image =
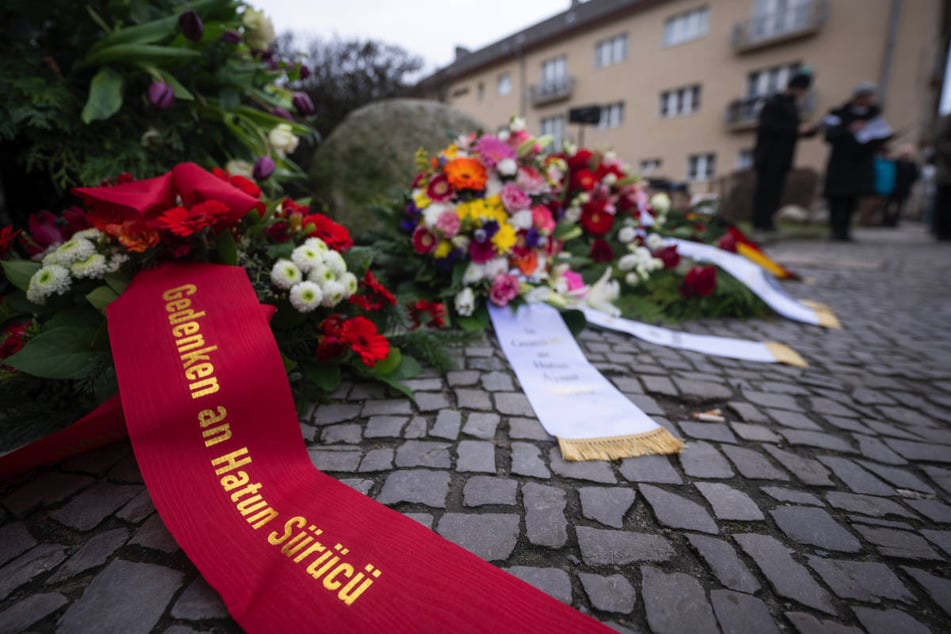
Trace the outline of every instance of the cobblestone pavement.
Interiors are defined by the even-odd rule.
[[[591,360],[631,399],[689,444],[681,456],[567,464],[537,421],[491,336],[460,353],[460,369],[442,378],[433,373],[413,382],[417,403],[387,395],[375,384],[341,387],[333,403],[315,408],[301,425],[314,465],[539,588],[624,632],[831,632],[914,633],[951,631],[951,337],[951,249],[913,226],[896,231],[857,231],[858,243],[780,242],[772,253],[789,256],[811,281],[788,285],[793,294],[831,304],[846,328],[835,331],[779,320],[693,322],[687,330],[791,343],[809,362],[807,369],[726,360],[644,344],[621,335],[587,331],[581,338]],[[141,632],[238,631],[219,601],[171,538],[153,509],[128,445],[120,443],[5,483],[0,494],[0,631]],[[725,410],[727,423],[693,422],[691,412],[716,407]]]

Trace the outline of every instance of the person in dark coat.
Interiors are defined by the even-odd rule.
[[[796,144],[799,137],[816,135],[817,129],[800,123],[799,102],[807,93],[811,84],[811,73],[799,72],[790,79],[784,92],[776,94],[767,99],[759,113],[754,156],[754,165],[756,176],[753,204],[753,229],[759,231],[775,231],[773,218],[779,206],[787,175],[793,164]]]
[[[830,144],[830,152],[826,169],[823,195],[827,199],[832,240],[850,241],[849,231],[852,217],[860,198],[875,194],[875,180],[874,157],[881,145],[888,138],[864,139],[862,131],[870,121],[881,116],[881,110],[876,104],[876,86],[866,81],[855,89],[851,100],[839,108],[832,110],[823,121],[826,142]]]
[[[931,229],[938,240],[947,241],[951,240],[951,115],[944,115],[937,123],[934,142],[935,180],[936,187]]]
[[[895,171],[896,171],[894,188],[883,206],[883,226],[893,227],[897,226],[905,204],[910,195],[913,186],[919,176],[918,166],[912,158],[914,151],[911,145],[904,145],[899,150],[895,162]]]

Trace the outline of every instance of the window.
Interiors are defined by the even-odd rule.
[[[776,37],[802,30],[808,26],[813,15],[814,9],[814,0],[755,0],[754,7],[754,17],[751,23],[751,37],[755,41]]]
[[[640,174],[646,177],[660,170],[662,163],[662,159],[648,159],[640,161]]]
[[[553,147],[560,148],[565,138],[566,121],[563,115],[548,117],[541,119],[541,135],[550,135],[553,139]]]
[[[563,55],[558,57],[547,60],[542,63],[542,84],[558,84],[567,80],[567,57]]]
[[[700,100],[701,86],[698,84],[665,91],[660,94],[659,105],[659,113],[661,118],[668,118],[687,115],[697,112],[700,106]]]
[[[800,62],[794,62],[789,64],[753,71],[747,75],[746,92],[748,98],[765,97],[785,90],[787,83],[802,66]]]
[[[670,18],[665,22],[664,41],[664,46],[674,46],[705,36],[709,29],[709,7],[702,7]]]
[[[715,154],[711,153],[692,155],[688,156],[687,175],[687,179],[692,181],[709,180],[714,176],[715,170]]]
[[[600,120],[596,127],[598,129],[615,128],[619,127],[623,124],[624,114],[624,102],[605,105],[601,107]]]
[[[627,34],[623,34],[598,42],[595,46],[595,67],[599,68],[617,64],[624,60],[627,56],[628,42]]]
[[[484,83],[480,81],[477,86],[477,97],[479,102],[483,102],[485,95],[485,88]]]
[[[745,170],[753,167],[753,150],[749,148],[739,150],[735,163],[735,170]]]
[[[511,78],[509,73],[503,73],[498,78],[497,87],[497,91],[498,95],[503,96],[510,94],[512,86],[511,82]]]

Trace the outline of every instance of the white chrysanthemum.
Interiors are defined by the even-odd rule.
[[[487,277],[486,274],[486,265],[473,262],[470,262],[467,267],[464,273],[462,283],[465,285],[473,284]]]
[[[572,205],[566,209],[565,214],[565,220],[570,223],[574,224],[578,222],[581,217],[582,211],[580,206]]]
[[[451,207],[445,204],[439,203],[433,203],[426,207],[422,214],[424,223],[429,228],[435,227],[439,217],[446,211],[451,210]]]
[[[621,228],[618,233],[618,240],[622,243],[629,243],[633,241],[636,237],[637,233],[635,228],[628,225]]]
[[[509,126],[509,130],[513,132],[517,132],[522,131],[526,129],[526,121],[523,117],[514,116],[511,120]]]
[[[619,270],[623,272],[627,272],[632,270],[639,264],[640,260],[637,255],[631,253],[623,256],[619,259],[617,265]]]
[[[107,271],[107,262],[105,256],[98,253],[94,253],[87,258],[75,262],[71,265],[70,270],[71,274],[78,279],[100,279]]]
[[[518,166],[515,160],[510,158],[504,158],[496,164],[496,169],[501,176],[513,176],[516,174]]]
[[[654,257],[656,258],[652,258],[647,266],[648,270],[653,271],[660,270],[664,268],[664,263],[662,259]]]
[[[338,281],[330,281],[322,285],[321,288],[323,295],[322,305],[326,307],[331,307],[335,306],[345,298],[346,294],[346,289],[342,283]]]
[[[509,266],[507,258],[503,257],[496,257],[485,263],[485,276],[489,279],[493,279],[500,275],[508,272]]]
[[[591,201],[591,196],[588,192],[583,192],[575,196],[574,203],[579,205],[583,205]]]
[[[457,249],[461,251],[467,251],[469,247],[470,243],[470,239],[466,236],[462,235],[457,235],[450,241],[453,246]]]
[[[617,175],[612,172],[608,172],[602,179],[603,183],[609,186],[613,185],[618,181]]]
[[[341,277],[339,281],[345,287],[346,295],[348,298],[356,293],[359,287],[358,281],[354,273],[346,272]]]
[[[462,316],[470,316],[473,314],[475,307],[475,297],[471,287],[465,287],[454,299],[455,308],[458,314]]]
[[[124,263],[125,264],[129,259],[129,256],[124,253],[116,253],[111,256],[107,265],[106,272],[111,273],[118,271]]]
[[[652,196],[649,201],[649,205],[654,212],[662,216],[667,214],[671,206],[671,199],[666,193],[660,192]]]
[[[568,156],[574,155],[577,151],[577,146],[569,141],[565,141],[563,144],[563,150]]]
[[[74,237],[58,246],[55,251],[57,261],[55,263],[67,266],[77,261],[86,259],[95,252],[95,244],[87,239]]]
[[[293,285],[302,281],[303,275],[301,271],[293,261],[281,257],[274,265],[271,272],[271,280],[274,285],[282,289],[290,289]]]
[[[630,286],[635,286],[640,283],[640,279],[636,273],[630,272],[624,278],[626,283]]]
[[[645,242],[648,248],[653,251],[658,249],[663,248],[664,244],[663,238],[659,234],[655,233],[650,233],[647,237]]]
[[[88,228],[77,232],[73,236],[73,238],[81,238],[95,242],[102,238],[104,234],[100,230],[96,228]]]
[[[504,142],[508,140],[510,138],[510,134],[509,130],[503,129],[498,132],[496,136],[500,140]]]
[[[638,258],[639,262],[645,264],[649,262],[653,258],[651,251],[647,248],[642,246],[638,246],[634,251],[634,255]]]
[[[338,251],[329,250],[324,256],[324,263],[333,271],[337,278],[338,278],[347,272],[347,265],[342,255]]]
[[[297,247],[293,251],[291,255],[291,259],[303,273],[306,273],[324,261],[324,252],[320,251],[305,244]]]
[[[63,294],[69,289],[71,282],[69,271],[66,267],[56,264],[51,264],[40,269],[31,277],[26,294],[28,301],[37,304],[43,304],[48,297],[55,294]]]
[[[315,283],[310,281],[303,281],[296,284],[291,287],[289,296],[291,304],[298,312],[310,312],[317,308],[321,303],[324,297],[321,287]]]
[[[532,227],[533,221],[532,211],[527,209],[522,209],[511,216],[510,223],[517,229],[527,230]]]
[[[504,185],[500,178],[494,174],[490,174],[486,181],[486,184],[484,196],[487,198],[500,194]]]
[[[322,286],[327,283],[337,281],[338,277],[326,262],[321,262],[313,267],[307,274],[307,279],[316,283]]]
[[[303,245],[307,247],[315,250],[323,254],[330,250],[329,246],[321,239],[316,237],[311,237],[306,240]]]

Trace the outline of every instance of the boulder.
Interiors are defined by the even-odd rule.
[[[450,144],[452,140],[462,134],[485,128],[479,122],[460,111],[435,101],[408,99],[393,99],[372,103],[353,112],[329,135],[316,151],[310,170],[310,177],[315,203],[326,206],[326,213],[346,225],[357,242],[371,230],[378,221],[369,208],[373,203],[391,199],[409,189],[416,174],[415,153],[421,146],[432,154]]]

